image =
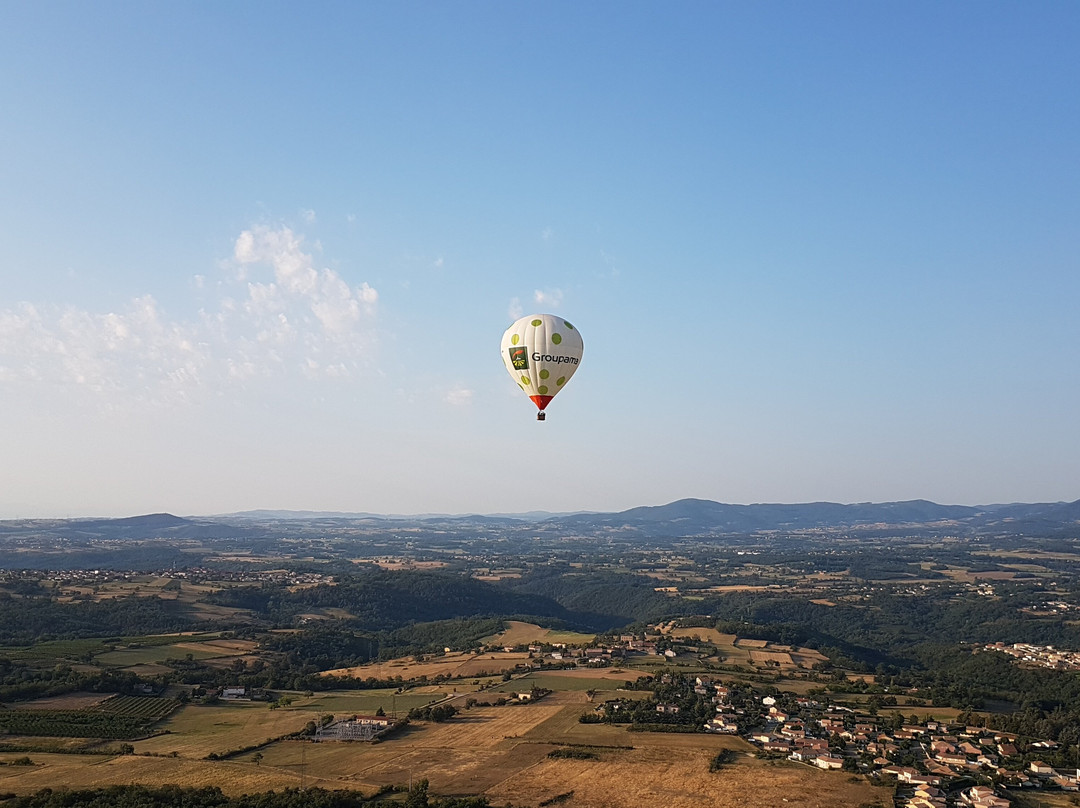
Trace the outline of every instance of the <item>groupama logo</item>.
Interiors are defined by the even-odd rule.
[[[509,347],[509,355],[512,365],[515,370],[528,370],[528,354],[525,346]]]
[[[558,355],[544,354],[537,352],[533,352],[532,356],[533,362],[542,362],[558,364],[567,363],[577,365],[580,361],[578,357]]]

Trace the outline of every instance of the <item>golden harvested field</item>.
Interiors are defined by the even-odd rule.
[[[478,676],[484,674],[497,674],[514,669],[519,664],[528,661],[529,657],[528,653],[509,653],[493,653],[476,655],[461,665],[455,675],[460,676]]]
[[[814,664],[827,661],[826,657],[818,651],[811,649],[801,648],[792,651],[790,655],[793,661],[798,667],[811,668]]]
[[[600,760],[543,760],[485,792],[495,803],[511,802],[516,806],[537,806],[540,802],[571,794],[558,804],[572,808],[637,808],[648,804],[673,808],[777,808],[785,803],[810,808],[891,804],[891,796],[863,782],[849,783],[846,775],[822,772],[794,763],[774,764],[745,758],[715,774],[707,771],[714,749],[680,749],[677,755],[655,747],[600,752]]]
[[[33,766],[0,766],[0,791],[23,794],[35,792],[45,788],[64,788],[77,789],[133,784],[157,785],[174,784],[182,786],[199,787],[213,784],[232,794],[249,793],[298,786],[299,780],[289,772],[280,772],[246,763],[219,762],[135,756],[111,756],[29,753]],[[10,759],[12,755],[1,755],[0,760]]]
[[[675,638],[682,639],[691,639],[696,637],[704,641],[718,646],[727,645],[733,645],[736,639],[736,635],[722,633],[713,628],[695,627],[690,628],[674,628],[667,632],[664,632]]]
[[[791,655],[785,652],[779,652],[756,650],[751,650],[750,654],[752,661],[756,664],[764,664],[770,662],[775,662],[782,666],[793,667],[794,665]]]
[[[629,732],[622,726],[578,723],[578,715],[592,707],[582,691],[557,692],[535,704],[472,708],[445,724],[416,723],[382,743],[278,741],[260,749],[261,765],[255,764],[250,751],[227,761],[204,761],[205,754],[246,746],[299,728],[321,707],[318,696],[299,709],[269,710],[265,704],[240,704],[212,707],[188,706],[165,724],[173,733],[137,743],[135,756],[30,753],[33,767],[0,766],[0,790],[26,794],[44,788],[90,788],[116,784],[203,786],[211,783],[231,794],[247,793],[305,785],[355,789],[370,793],[384,784],[402,784],[425,776],[436,794],[486,794],[496,805],[511,802],[520,808],[536,808],[542,801],[573,792],[560,803],[571,808],[630,808],[650,804],[682,808],[775,808],[787,802],[810,808],[872,804],[887,797],[863,781],[851,782],[847,773],[824,772],[799,764],[764,762],[745,756],[715,775],[708,771],[709,761],[720,749],[729,748],[747,754],[753,747],[732,736]],[[599,760],[552,760],[547,753],[565,743],[591,746]],[[365,696],[341,692],[336,707]],[[5,752],[0,761],[16,756]]]
[[[595,639],[595,635],[566,631],[560,631],[543,628],[534,624],[518,621],[507,621],[508,628],[497,634],[483,639],[487,645],[495,645],[514,646],[533,643],[563,643],[571,645],[591,644]]]
[[[429,679],[442,675],[449,677],[473,677],[485,674],[500,674],[529,659],[528,653],[516,653],[498,652],[479,654],[452,652],[442,656],[433,657],[424,662],[414,662],[402,659],[328,671],[322,675],[345,676],[360,678],[392,679],[397,676],[407,679],[425,676]]]
[[[810,668],[815,663],[825,661],[826,657],[816,650],[798,647],[774,645],[765,640],[755,640],[741,639],[732,634],[725,634],[711,628],[673,628],[668,633],[675,638],[684,639],[698,638],[716,646],[729,664],[753,664],[762,665],[769,661],[779,662],[782,667],[797,667]]]
[[[562,711],[564,705],[540,703],[502,707],[474,708],[445,724],[417,723],[400,735],[378,744],[334,743],[308,744],[305,755],[308,774],[334,783],[330,787],[350,787],[371,790],[388,783],[403,783],[414,777],[427,777],[436,793],[478,793],[542,759],[552,747],[545,744],[522,743],[521,738]],[[267,747],[262,765],[293,769],[300,764],[299,743],[286,741]],[[573,717],[575,724],[580,710],[575,710]]]

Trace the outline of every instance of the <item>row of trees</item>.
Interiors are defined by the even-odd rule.
[[[377,806],[405,808],[487,808],[489,802],[485,797],[433,798],[428,795],[428,781],[422,780],[407,789],[389,787],[367,797],[359,791],[314,789],[289,789],[231,797],[226,795],[218,787],[184,788],[177,786],[150,787],[134,785],[87,790],[59,790],[45,789],[28,796],[6,795],[5,808],[373,808]],[[396,792],[405,792],[404,802]]]

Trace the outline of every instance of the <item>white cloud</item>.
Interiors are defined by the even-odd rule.
[[[541,236],[544,241],[550,241],[555,235],[554,231],[552,227],[548,226],[542,230]]]
[[[553,308],[557,308],[562,305],[563,293],[560,289],[554,289],[552,290],[535,290],[534,295],[534,300],[537,305]]]
[[[222,280],[209,284],[202,275],[194,276],[193,287],[210,300],[193,320],[172,319],[151,294],[141,295],[117,311],[100,314],[78,308],[22,303],[0,311],[0,383],[42,382],[105,394],[113,392],[151,402],[187,397],[198,388],[212,390],[247,379],[296,375],[305,378],[338,378],[352,375],[367,362],[376,338],[374,325],[379,293],[366,283],[353,287],[332,269],[316,269],[311,256],[303,248],[303,239],[287,228],[257,227],[239,234]]]
[[[316,221],[316,214],[314,210],[310,209],[305,210],[301,211],[301,216],[304,222],[308,224],[314,224]]]
[[[508,308],[508,314],[510,319],[515,321],[523,316],[524,312],[519,298],[515,297],[511,299]]]
[[[608,268],[607,277],[613,278],[618,277],[620,273],[617,265],[616,264],[616,258],[603,250],[600,250],[600,255],[601,259]]]
[[[473,391],[459,385],[445,393],[443,398],[446,403],[456,406],[466,406],[471,403],[474,395]]]

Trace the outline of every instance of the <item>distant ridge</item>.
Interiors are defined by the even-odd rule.
[[[369,519],[392,520],[443,519],[468,519],[473,518],[506,519],[526,521],[536,521],[567,516],[596,513],[592,511],[559,512],[541,511],[531,511],[519,513],[465,514],[432,513],[414,514],[381,514],[365,512],[257,509],[224,514],[218,514],[209,518],[248,519],[273,519],[290,520],[313,519]]]
[[[941,505],[925,500],[878,503],[845,504],[826,502],[794,504],[768,504],[734,505],[698,499],[684,499],[664,505],[639,507],[618,513],[568,517],[556,520],[562,525],[595,530],[600,528],[634,530],[650,536],[700,535],[795,531],[814,529],[895,529],[904,527],[972,532],[991,530],[998,532],[1051,532],[1080,529],[1080,502],[971,506]]]
[[[0,521],[0,536],[24,533],[32,533],[83,540],[94,538],[140,540],[159,538],[176,539],[200,539],[248,537],[253,533],[247,526],[229,525],[202,518],[185,518],[166,513],[149,514],[119,518],[96,518]]]
[[[166,513],[151,514],[120,518],[86,519],[69,522],[68,526],[74,528],[86,527],[93,529],[124,529],[129,528],[144,529],[174,528],[192,524],[189,520]]]
[[[616,530],[648,536],[695,536],[814,530],[838,530],[848,528],[861,531],[906,528],[952,532],[1055,532],[1080,529],[1080,500],[1070,503],[1015,503],[972,506],[939,504],[923,499],[893,502],[844,504],[835,502],[728,504],[702,499],[686,498],[662,505],[637,507],[619,512],[582,512],[567,514],[536,512],[469,515],[421,514],[408,516],[366,513],[271,511],[251,511],[219,518],[250,519],[308,519],[331,518],[436,523],[458,526],[465,524],[530,523],[546,531],[562,529],[584,533]]]
[[[811,530],[848,531],[862,535],[899,531],[932,535],[1011,534],[1044,535],[1080,535],[1080,502],[1018,503],[971,506],[938,504],[927,500],[845,504],[829,502],[732,504],[689,498],[662,505],[638,507],[619,512],[581,512],[561,515],[535,511],[515,514],[465,515],[430,514],[396,515],[355,512],[256,510],[212,517],[182,517],[161,513],[113,519],[27,520],[0,522],[0,536],[29,532],[86,538],[99,537],[119,539],[267,537],[273,529],[262,523],[281,521],[332,521],[372,529],[398,530],[405,526],[452,530],[474,525],[496,530],[534,530],[548,534],[562,532],[580,535],[618,533],[626,537],[699,537],[769,533],[795,533]]]

